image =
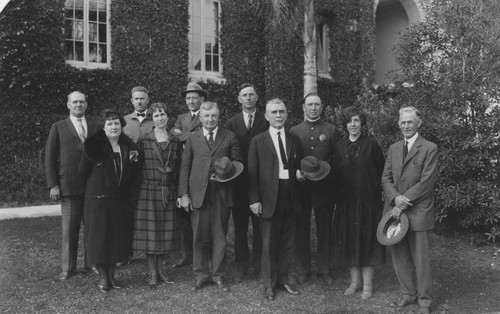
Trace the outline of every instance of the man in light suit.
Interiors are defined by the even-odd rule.
[[[251,140],[248,155],[248,181],[250,208],[254,214],[260,217],[260,223],[262,238],[262,262],[261,269],[264,288],[264,297],[271,302],[275,299],[275,287],[280,288],[295,296],[300,293],[295,287],[289,284],[289,271],[292,259],[295,240],[295,216],[301,209],[301,185],[298,180],[303,178],[300,174],[300,161],[303,157],[302,145],[298,136],[285,131],[284,127],[287,116],[285,104],[279,99],[272,99],[267,103],[265,116],[270,124],[269,130],[256,136]]]
[[[62,272],[59,279],[66,280],[76,272],[79,232],[83,217],[84,193],[84,179],[78,170],[83,151],[83,143],[86,138],[97,132],[97,126],[84,118],[87,107],[86,96],[77,90],[68,95],[67,107],[70,113],[69,117],[53,124],[47,140],[45,152],[45,171],[51,200],[56,202],[61,200],[62,221]],[[84,269],[88,269],[86,256],[84,256]]]
[[[422,122],[417,109],[413,106],[401,108],[399,115],[399,126],[405,139],[392,144],[389,149],[382,178],[382,182],[386,197],[385,212],[391,210],[394,218],[398,219],[403,211],[409,218],[409,229],[402,241],[392,246],[392,256],[395,272],[399,281],[403,297],[400,301],[391,303],[390,307],[401,308],[418,302],[420,309],[419,314],[429,314],[432,301],[432,285],[430,247],[432,231],[434,227],[434,187],[438,177],[438,152],[435,144],[426,140],[417,132]]]
[[[204,286],[211,279],[219,289],[225,292],[229,290],[228,286],[223,282],[224,270],[224,264],[229,215],[229,208],[233,206],[233,185],[229,182],[223,183],[212,180],[212,176],[215,172],[214,164],[216,160],[226,156],[232,161],[242,161],[238,140],[232,132],[218,126],[220,112],[216,104],[212,102],[204,102],[200,108],[200,117],[203,127],[200,131],[189,136],[185,144],[180,171],[178,192],[181,197],[181,207],[191,213],[193,236],[193,272],[195,276],[195,282],[192,290],[196,291]],[[211,275],[209,269],[209,262],[211,266]]]
[[[179,93],[184,98],[189,111],[188,112],[179,116],[178,117],[175,124],[171,131],[172,134],[179,142],[184,144],[189,136],[201,130],[201,123],[199,115],[199,110],[201,105],[208,96],[208,93],[202,89],[200,85],[195,82],[189,82],[185,90]],[[182,237],[182,252],[183,256],[181,260],[174,264],[174,267],[181,267],[192,264],[193,258],[193,232],[191,224],[191,217],[182,209],[178,211],[180,218],[179,220]]]
[[[330,285],[332,281],[329,271],[330,245],[331,227],[333,217],[334,199],[334,192],[331,188],[333,184],[333,176],[331,172],[327,177],[319,181],[307,181],[305,185],[305,193],[303,210],[297,215],[296,236],[296,270],[298,283],[303,283],[309,279],[311,270],[310,225],[312,208],[314,208],[317,238],[317,278]],[[339,138],[338,133],[333,125],[321,120],[321,114],[323,107],[321,100],[317,94],[311,93],[304,97],[303,109],[305,121],[291,128],[290,132],[299,136],[302,143],[305,156],[315,156],[318,160],[327,162],[333,167],[333,155],[335,144]]]
[[[258,217],[251,212],[249,207],[248,190],[247,166],[248,150],[251,138],[269,129],[269,123],[265,118],[263,113],[257,111],[256,106],[258,98],[255,88],[252,84],[246,83],[239,86],[238,100],[242,107],[242,112],[235,115],[226,122],[226,128],[235,133],[238,139],[244,160],[244,164],[245,168],[243,172],[235,181],[235,203],[232,209],[232,214],[235,235],[234,246],[235,256],[233,280],[237,283],[241,282],[244,278],[248,270],[250,263],[250,257],[247,234],[248,232],[249,218],[251,218],[253,233],[253,263],[254,271],[257,276],[260,272],[261,260],[261,237]]]
[[[136,143],[140,137],[151,132],[153,128],[153,122],[151,118],[152,117],[148,117],[147,112],[149,101],[148,91],[145,87],[137,86],[132,88],[131,95],[131,101],[134,107],[134,111],[130,114],[125,116],[126,125],[122,131],[128,136]]]

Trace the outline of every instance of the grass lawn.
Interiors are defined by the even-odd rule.
[[[231,290],[227,293],[217,290],[215,286],[209,286],[195,293],[191,292],[192,277],[190,268],[168,269],[178,283],[174,285],[163,284],[151,291],[146,284],[147,270],[143,259],[134,260],[131,264],[117,269],[117,278],[127,288],[104,294],[97,290],[97,274],[80,272],[63,283],[57,279],[60,273],[60,217],[45,218],[17,219],[0,221],[0,313],[202,313],[403,313],[415,313],[419,310],[415,304],[399,311],[388,307],[388,303],[400,298],[398,286],[389,257],[386,265],[376,268],[374,279],[374,294],[370,300],[361,300],[360,293],[347,297],[342,294],[350,281],[347,268],[334,271],[334,284],[330,287],[320,283],[314,278],[299,288],[303,294],[294,296],[279,292],[274,302],[265,301],[262,296],[262,288],[256,279],[250,278],[237,285],[232,285],[230,263],[228,263],[228,281]],[[462,236],[436,234],[433,239],[433,264],[435,299],[432,313],[492,313],[500,310],[500,248],[492,246],[474,247],[467,238]],[[233,260],[232,231],[230,230],[229,238],[228,261]],[[176,254],[169,259],[169,266],[180,256]],[[83,263],[83,257],[80,249],[79,268]]]

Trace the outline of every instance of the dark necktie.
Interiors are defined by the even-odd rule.
[[[209,132],[208,144],[209,144],[210,149],[213,149],[214,140],[213,136],[213,132]]]
[[[192,114],[191,117],[191,121],[193,121],[195,119],[196,115],[197,114]]]
[[[284,169],[288,169],[288,166],[287,159],[284,147],[280,134],[282,132],[277,132],[278,137],[278,141],[280,152],[281,160],[283,164],[283,167]]]
[[[137,113],[137,116],[140,117],[145,117],[146,114],[144,113]]]
[[[247,130],[250,130],[252,126],[252,114],[249,114],[248,119]]]
[[[405,143],[403,149],[403,160],[405,160],[408,153],[408,141],[405,140]]]

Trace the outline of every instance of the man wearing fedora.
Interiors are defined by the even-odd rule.
[[[433,190],[438,177],[438,153],[436,144],[426,140],[417,132],[422,122],[419,112],[414,106],[400,108],[399,116],[399,126],[405,139],[390,146],[388,153],[382,178],[382,182],[386,197],[385,211],[391,211],[393,219],[399,219],[403,211],[408,218],[409,228],[402,240],[392,246],[392,259],[396,275],[399,281],[403,298],[397,302],[391,302],[390,307],[401,308],[418,302],[420,309],[419,314],[429,314],[432,301],[432,282],[430,258],[430,245],[435,213]]]
[[[131,96],[131,102],[134,107],[134,111],[130,114],[125,116],[126,125],[122,131],[128,136],[136,143],[140,137],[151,132],[153,128],[153,123],[150,117],[147,116],[147,112],[149,101],[148,90],[144,87],[140,86],[132,87]]]
[[[195,276],[195,282],[192,290],[196,291],[212,280],[220,290],[225,292],[230,290],[223,280],[224,274],[224,264],[229,215],[229,208],[233,206],[233,184],[228,181],[237,176],[242,170],[240,149],[238,141],[234,133],[218,126],[220,112],[216,103],[210,102],[204,102],[200,108],[200,118],[202,125],[202,129],[188,137],[185,144],[180,171],[178,192],[181,197],[181,205],[186,211],[191,213],[193,236],[193,272]],[[211,273],[208,267],[211,263]]]
[[[252,259],[255,275],[260,274],[261,254],[262,249],[259,220],[249,209],[247,172],[245,168],[243,172],[235,181],[235,203],[232,209],[232,217],[234,225],[235,238],[234,243],[235,258],[233,279],[237,283],[241,282],[245,276],[250,266],[250,253],[247,236],[248,232],[249,218],[251,218],[253,234]],[[256,109],[256,105],[258,98],[255,87],[249,83],[245,83],[239,86],[238,99],[243,110],[229,119],[226,123],[226,128],[234,132],[239,142],[243,158],[243,162],[245,166],[248,155],[248,150],[251,138],[269,129],[269,122],[265,119],[264,114]]]
[[[310,225],[312,208],[314,209],[317,237],[317,278],[328,284],[333,283],[329,272],[330,240],[331,225],[334,206],[334,194],[332,190],[334,176],[330,174],[323,179],[319,180],[307,180],[304,193],[304,202],[301,212],[297,215],[296,236],[296,262],[297,282],[301,284],[309,279],[311,270]],[[320,161],[325,161],[332,166],[335,143],[339,138],[338,133],[333,125],[322,120],[321,115],[323,107],[320,97],[315,93],[310,93],[304,97],[303,109],[305,121],[291,128],[290,132],[297,135],[301,141],[305,156],[313,156]]]
[[[189,111],[185,114],[179,115],[174,126],[171,131],[174,137],[181,143],[185,143],[188,137],[192,134],[199,131],[201,127],[201,124],[199,114],[200,105],[204,102],[208,95],[206,91],[202,89],[200,85],[195,82],[189,82],[185,90],[180,92],[181,97],[185,99],[186,104]],[[182,252],[183,256],[181,260],[173,265],[175,267],[180,267],[192,264],[193,256],[193,231],[191,225],[191,216],[184,211],[180,209],[180,220],[179,218],[182,237]]]
[[[249,148],[248,157],[248,174],[250,210],[260,218],[260,225],[262,237],[262,261],[261,270],[264,288],[264,298],[272,302],[275,298],[275,288],[280,288],[293,295],[301,294],[296,288],[289,284],[289,272],[293,255],[295,239],[295,215],[301,211],[301,187],[298,178],[302,178],[299,170],[302,157],[302,145],[298,136],[285,131],[284,125],[287,118],[287,111],[285,105],[281,99],[276,98],[267,102],[265,116],[270,124],[269,130],[252,138]]]

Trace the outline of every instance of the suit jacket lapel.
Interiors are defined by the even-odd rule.
[[[258,112],[256,111],[254,116],[254,120],[251,128],[249,133],[253,136],[256,130],[263,121],[264,120],[262,115],[258,114]]]
[[[277,159],[278,157],[278,153],[277,153],[272,139],[269,131],[266,131],[264,136],[263,139],[264,143],[267,147],[273,154]]]
[[[292,141],[291,137],[288,132],[285,133],[286,139],[286,144],[285,142],[286,148],[287,162],[290,162],[290,157],[291,151]]]
[[[221,143],[225,135],[221,127],[219,127],[217,133],[216,137],[215,138],[213,148],[211,151],[211,155],[213,155],[216,150],[217,152],[217,150]],[[207,144],[208,146],[208,143]]]
[[[69,133],[71,133],[74,137],[78,139],[78,141],[82,141],[81,140],[70,118],[69,117],[65,120],[66,124],[66,128],[68,129]]]
[[[199,112],[191,122],[190,120],[191,126],[190,124],[189,131],[191,132],[199,126],[200,123]],[[188,118],[189,119],[191,119],[190,112]]]
[[[412,158],[416,155],[419,150],[419,149],[422,144],[421,136],[419,135],[412,146],[407,155],[406,159],[404,160],[404,164],[405,164]],[[401,147],[401,152],[403,148],[404,147]],[[403,142],[404,144],[404,141]]]

